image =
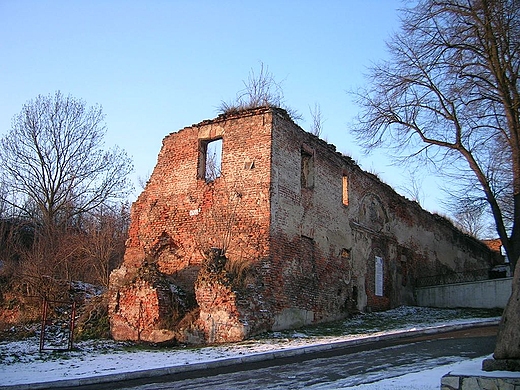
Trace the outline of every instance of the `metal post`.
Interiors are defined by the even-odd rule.
[[[69,331],[70,329],[69,338],[68,350],[71,351],[73,347],[73,343],[74,331],[75,324],[76,306],[76,302],[74,301],[72,302],[71,315],[69,325]]]
[[[42,307],[43,305],[42,312],[42,319],[40,337],[40,342],[39,351],[42,352],[44,348],[45,330],[47,318],[47,313],[48,303],[46,297],[44,297],[43,300]]]

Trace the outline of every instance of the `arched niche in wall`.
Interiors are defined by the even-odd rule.
[[[388,217],[384,208],[381,201],[378,196],[372,193],[368,193],[368,194],[364,196],[361,202],[359,209],[359,223],[371,230],[378,232],[382,231],[384,227],[388,221]]]

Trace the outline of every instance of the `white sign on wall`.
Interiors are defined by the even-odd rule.
[[[375,295],[378,296],[383,296],[383,259],[380,257],[376,256],[375,259]]]

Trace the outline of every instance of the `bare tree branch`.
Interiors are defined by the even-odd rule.
[[[433,164],[449,177],[474,176],[479,184],[468,194],[475,198],[486,199],[498,233],[515,265],[520,255],[520,147],[519,139],[520,107],[518,72],[520,65],[520,6],[518,2],[505,0],[491,2],[476,0],[465,1],[451,0],[422,0],[415,7],[404,11],[402,31],[394,36],[388,44],[392,59],[370,68],[368,87],[355,94],[363,109],[354,133],[367,150],[384,145],[391,147],[399,158],[414,157],[419,164]]]
[[[320,137],[322,133],[323,129],[323,124],[324,120],[322,116],[321,109],[320,105],[317,103],[315,103],[314,108],[310,107],[309,108],[312,120],[310,131],[314,136]]]

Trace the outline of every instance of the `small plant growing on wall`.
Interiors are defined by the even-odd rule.
[[[290,117],[296,121],[301,119],[301,115],[295,110],[287,106],[284,101],[284,96],[282,86],[282,82],[278,82],[267,66],[260,62],[260,70],[257,72],[251,69],[247,80],[243,80],[244,88],[237,93],[236,97],[233,101],[229,102],[222,101],[218,111],[224,114],[231,114],[250,109],[265,107],[277,107],[285,109]]]

